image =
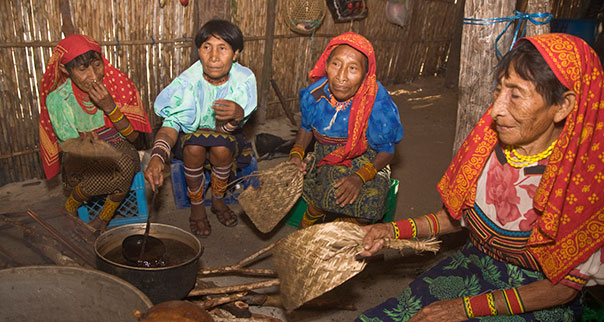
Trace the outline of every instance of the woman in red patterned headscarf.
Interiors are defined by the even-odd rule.
[[[40,148],[45,174],[49,180],[59,172],[59,143],[85,134],[107,142],[120,152],[120,158],[115,161],[76,156],[67,154],[63,158],[63,181],[73,190],[65,204],[67,212],[74,214],[79,206],[92,196],[107,195],[104,206],[92,224],[96,227],[104,227],[128,192],[134,176],[140,169],[140,162],[137,151],[132,144],[138,137],[139,132],[151,132],[150,125],[139,95],[138,89],[126,75],[112,66],[101,54],[100,46],[95,40],[83,35],[73,34],[60,41],[54,50],[43,77],[40,92]]]
[[[365,257],[381,247],[380,237],[421,238],[454,232],[464,227],[468,228],[470,240],[459,252],[435,266],[411,283],[402,295],[366,312],[359,317],[360,321],[405,321],[413,316],[412,321],[455,321],[490,315],[515,315],[515,320],[571,321],[580,308],[578,295],[585,285],[604,284],[604,200],[601,196],[604,186],[604,114],[599,110],[604,106],[603,71],[597,55],[582,39],[566,34],[548,34],[522,39],[502,60],[496,69],[497,85],[494,92],[494,103],[480,120],[463,144],[438,185],[444,207],[434,214],[367,228]]]
[[[376,79],[375,54],[371,43],[360,35],[348,31],[332,39],[309,75],[311,85],[300,92],[302,123],[289,158],[305,173],[307,164],[303,160],[304,153],[314,136],[317,142],[314,147],[318,162],[317,167],[311,167],[304,180],[303,197],[308,204],[308,208],[301,223],[301,228],[320,222],[345,220],[365,224],[383,218],[384,206],[390,183],[388,164],[394,156],[394,145],[402,138],[403,130],[399,117],[398,109],[385,89]]]

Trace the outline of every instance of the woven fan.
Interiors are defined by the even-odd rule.
[[[316,225],[294,232],[280,242],[273,251],[273,256],[280,283],[281,300],[287,311],[291,312],[306,302],[311,300],[338,286],[362,271],[366,264],[364,260],[357,260],[356,257],[363,249],[362,243],[365,233],[360,226],[352,223],[342,222],[335,222]],[[396,249],[410,248],[420,251],[438,252],[440,242],[433,239],[424,241],[410,240],[385,239],[384,247]]]
[[[90,136],[81,136],[81,137],[65,140],[60,146],[63,151],[83,157],[96,158],[103,158],[120,159],[121,153],[114,148],[108,143],[102,140],[95,139]]]
[[[252,184],[239,195],[238,200],[245,212],[260,232],[265,233],[270,232],[289,211],[302,194],[303,174],[298,170],[294,164],[288,161],[285,161],[269,169],[256,172],[249,176],[258,178],[259,183],[255,188]],[[309,153],[304,162],[309,162],[314,159],[313,153]]]

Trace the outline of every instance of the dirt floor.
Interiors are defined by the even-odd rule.
[[[441,206],[435,186],[451,159],[457,108],[457,91],[445,88],[443,78],[424,78],[409,84],[390,86],[388,88],[398,106],[405,132],[403,139],[397,146],[395,159],[392,164],[392,177],[400,181],[395,218],[396,220],[425,214]],[[425,254],[421,255],[407,254],[403,257],[396,251],[384,251],[383,256],[371,261],[363,272],[327,294],[328,298],[339,299],[343,307],[355,306],[356,310],[330,309],[318,310],[302,309],[286,314],[283,310],[266,307],[252,307],[252,311],[275,317],[285,321],[351,321],[364,310],[372,307],[397,294],[416,276],[457,247],[464,236],[454,236],[444,240],[443,249],[436,255]],[[259,233],[237,204],[231,207],[240,214],[239,224],[232,228],[223,227],[211,213],[212,235],[200,240],[205,249],[200,263],[204,268],[224,266],[233,264],[294,231],[284,220],[269,234]],[[61,185],[56,181],[31,180],[0,186],[0,213],[16,219],[28,208],[43,213],[59,213],[65,199]],[[175,209],[170,179],[162,189],[152,213],[152,221],[176,226],[188,230],[188,209]],[[10,238],[12,243],[18,242],[18,237],[7,235],[8,225],[0,223],[0,229],[5,231],[1,236],[0,245],[6,245],[0,251],[0,259],[12,266],[18,266],[45,263],[40,259],[36,259],[32,256],[11,262],[4,256],[11,253],[12,248],[7,246],[5,239]],[[257,133],[270,133],[286,139],[292,138],[294,128],[284,118],[269,121],[253,130]],[[216,276],[207,279],[221,286],[257,281],[257,278],[234,276]],[[285,160],[282,158],[259,162],[259,168],[265,169]],[[251,267],[272,268],[272,262],[268,256]],[[278,288],[258,290],[274,294]]]

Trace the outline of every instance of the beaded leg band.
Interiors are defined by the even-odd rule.
[[[81,186],[78,184],[73,190],[66,201],[65,206],[66,211],[71,214],[75,214],[77,210],[82,204],[88,200],[88,196],[81,191]]]
[[[205,175],[203,166],[196,168],[189,168],[185,166],[184,169],[185,178],[187,182],[187,194],[190,199],[191,205],[199,205],[203,203],[204,199],[204,187]]]
[[[107,196],[104,203],[103,207],[99,213],[98,216],[99,219],[106,222],[110,221],[111,219],[114,215],[122,200],[118,201],[112,201],[111,196]]]
[[[307,228],[311,226],[317,222],[320,219],[324,217],[324,213],[319,209],[309,204],[299,225],[299,228]]]
[[[213,197],[219,199],[223,198],[226,192],[228,184],[228,181],[232,167],[232,163],[226,166],[213,166],[211,173],[211,179],[212,193]]]

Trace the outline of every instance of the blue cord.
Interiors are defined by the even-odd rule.
[[[527,20],[536,25],[543,25],[549,23],[552,17],[552,13],[537,13],[529,14],[514,10],[515,16],[511,17],[505,17],[486,19],[464,18],[463,22],[464,24],[481,25],[487,25],[504,22],[508,23],[496,39],[495,44],[495,52],[500,60],[502,56],[498,48],[498,40],[505,34],[509,27],[515,20],[519,20],[516,27],[511,45],[509,50],[511,50],[518,39],[524,37],[526,30],[526,23],[519,38],[518,36],[523,20]],[[544,19],[540,21],[536,19]]]

